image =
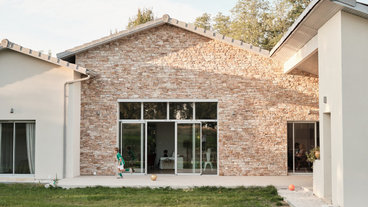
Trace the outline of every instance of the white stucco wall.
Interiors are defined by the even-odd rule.
[[[321,158],[323,172],[319,173],[323,178],[323,189],[316,189],[325,197],[329,197],[332,192],[332,200],[334,205],[345,206],[361,206],[368,203],[368,152],[367,148],[368,144],[368,97],[366,94],[368,87],[368,67],[367,63],[368,57],[368,20],[343,12],[339,12],[318,30],[318,41],[320,96],[320,110]],[[327,97],[327,105],[323,101],[323,97]]]
[[[35,165],[35,179],[47,179],[56,177],[62,178],[63,172],[63,88],[65,82],[79,77],[79,75],[74,75],[74,71],[70,69],[61,67],[17,52],[6,49],[0,50],[0,120],[35,120],[36,124]],[[73,113],[79,118],[75,122],[78,126],[73,126],[68,133],[73,135],[70,139],[78,141],[78,156],[72,159],[78,159],[78,163],[73,163],[78,165],[79,170],[79,122],[80,105],[78,101],[71,106]],[[80,89],[78,85],[71,89],[71,98],[80,99]],[[10,108],[14,108],[14,114],[10,113]],[[76,156],[76,150],[73,154]]]
[[[321,161],[324,166],[331,165],[331,172],[322,172],[324,183],[330,178],[332,181],[331,192],[329,192],[328,185],[324,184],[323,195],[325,197],[332,193],[332,202],[338,204],[343,204],[343,189],[344,185],[343,180],[343,155],[342,136],[343,132],[342,123],[342,98],[341,89],[342,85],[341,80],[342,73],[341,50],[341,14],[338,13],[319,29],[318,34],[319,83],[320,98],[319,102],[320,108],[320,116],[322,119],[320,120],[321,150]],[[331,145],[325,142],[328,141],[324,136],[326,128],[325,123],[323,120],[324,114],[330,112],[331,116]],[[324,97],[327,97],[327,104],[323,102]],[[331,157],[327,154],[331,150]]]
[[[362,206],[368,205],[368,51],[368,20],[357,16],[346,13],[342,13],[341,17],[342,45],[342,92],[343,140],[343,158],[344,166],[343,170],[344,178],[344,206]]]

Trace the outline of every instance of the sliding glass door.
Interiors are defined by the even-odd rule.
[[[198,174],[202,173],[202,159],[201,155],[202,151],[201,146],[201,122],[195,123],[196,122],[183,123],[177,122],[176,125],[176,173],[179,174],[183,173],[190,174]]]
[[[34,122],[19,122],[7,121],[0,123],[0,174],[34,174],[35,170],[35,126]]]
[[[318,122],[290,122],[287,127],[288,129],[288,171],[294,173],[309,173],[313,172],[312,167],[312,163],[307,162],[307,154],[310,150],[319,145],[318,126]]]
[[[122,156],[125,161],[125,168],[133,168],[136,173],[145,173],[146,165],[145,160],[145,123],[142,122],[138,123],[129,123],[121,122],[120,127],[120,135],[119,144],[120,152]]]

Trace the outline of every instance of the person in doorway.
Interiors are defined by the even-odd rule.
[[[124,172],[128,172],[132,173],[134,171],[131,168],[127,169],[124,168],[125,162],[122,156],[119,152],[119,148],[115,146],[114,151],[116,155],[117,161],[117,165],[118,175],[120,175],[116,178],[123,178],[123,177],[122,173]]]

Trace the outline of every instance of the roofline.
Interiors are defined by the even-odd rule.
[[[298,27],[303,21],[313,10],[319,3],[323,1],[324,0],[313,0],[306,8],[302,13],[289,28],[287,32],[285,33],[279,41],[272,49],[270,52],[269,56],[272,57],[282,46],[286,41],[295,31]],[[367,19],[368,17],[368,5],[358,2],[355,0],[330,0],[330,1],[340,5],[344,6],[345,8],[358,13],[362,16],[366,16]]]
[[[207,30],[196,26],[192,24],[180,21],[176,19],[172,18],[167,14],[166,14],[161,18],[133,27],[132,29],[125,30],[93,41],[67,50],[63,52],[57,54],[57,57],[62,58],[67,58],[95,47],[108,43],[127,36],[149,29],[165,24],[169,24],[197,34],[229,44],[237,47],[243,49],[257,53],[269,57],[269,51],[260,48],[229,37],[220,34],[211,30]]]
[[[9,41],[8,39],[3,39],[0,44],[0,50],[3,49],[8,49],[27,55],[38,59],[44,61],[68,68],[80,73],[83,74],[87,75],[89,71],[85,68],[68,62],[42,53],[40,52],[35,51],[31,49],[23,47],[19,45]]]
[[[302,13],[294,22],[289,28],[287,31],[278,42],[272,49],[270,52],[269,56],[272,57],[275,53],[275,52],[279,50],[279,49],[285,42],[294,32],[297,28],[307,16],[316,6],[316,5],[322,1],[323,0],[313,0],[305,9]]]

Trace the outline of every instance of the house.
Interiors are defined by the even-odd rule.
[[[34,177],[38,179],[49,179],[58,176],[79,174],[79,159],[75,159],[75,155],[79,157],[80,107],[80,85],[78,81],[88,73],[86,69],[67,62],[15,44],[6,40],[2,40],[0,50],[0,138],[0,174],[9,177]]]
[[[312,164],[307,162],[305,153],[319,145],[321,149],[321,159],[313,163],[314,193],[339,206],[361,206],[367,202],[368,185],[367,146],[368,99],[364,89],[368,88],[366,62],[368,54],[363,51],[368,45],[368,5],[354,0],[313,0],[271,52],[253,46],[166,16],[121,32],[69,49],[57,55],[59,59],[52,58],[22,47],[6,40],[2,42],[0,53],[0,100],[7,100],[0,103],[0,166],[1,174],[20,176],[15,167],[17,162],[17,134],[23,134],[23,166],[34,166],[35,171],[25,171],[28,175],[40,179],[48,179],[56,174],[62,178],[83,175],[115,175],[113,148],[118,145],[126,161],[126,165],[135,169],[136,174],[162,173],[166,174],[221,175],[285,175],[312,172]],[[35,148],[29,147],[32,125],[35,130]],[[5,144],[14,148],[12,159],[6,148]],[[22,133],[17,131],[17,122],[24,124]],[[4,171],[5,161],[7,166],[13,165],[12,171]],[[35,158],[34,164],[30,161],[33,153]],[[45,83],[37,80],[53,80]]]

